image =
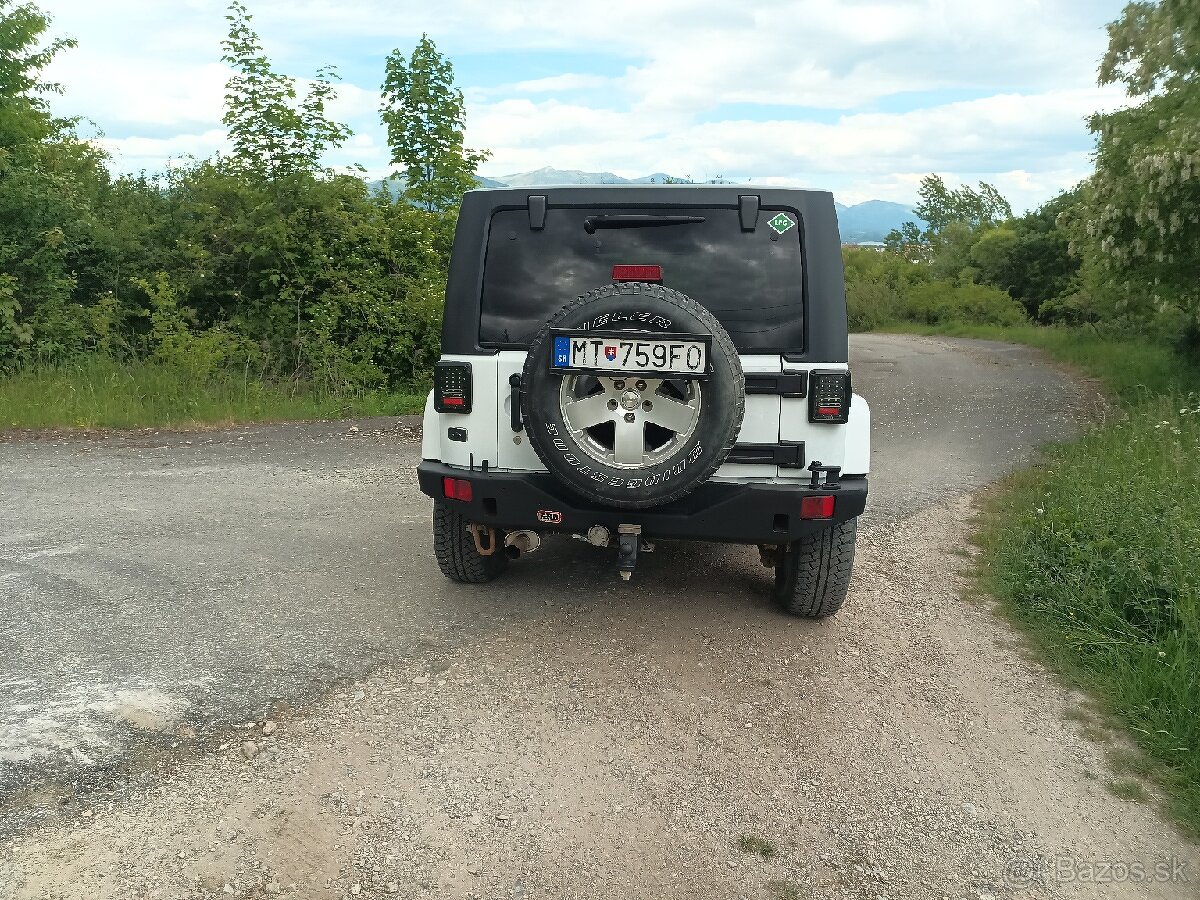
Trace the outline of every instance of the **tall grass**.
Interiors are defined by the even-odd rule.
[[[311,384],[289,382],[268,384],[225,372],[199,379],[177,368],[150,363],[122,363],[98,355],[75,364],[30,370],[0,379],[0,428],[85,428],[192,427],[247,422],[391,415],[419,412],[425,399],[421,392],[366,392],[339,394],[319,390]]]
[[[1020,473],[986,503],[981,534],[980,578],[987,589],[1027,631],[1050,662],[1092,692],[1152,759],[1149,771],[1168,796],[1175,815],[1200,834],[1200,371],[1161,345],[1141,340],[1112,341],[1090,331],[1044,328],[993,329],[970,326],[936,332],[1014,341],[1040,347],[1105,383],[1117,403],[1112,415],[1075,441],[1048,448],[1043,466]]]
[[[1045,466],[1022,474],[988,504],[981,540],[984,550],[981,573],[986,587],[1026,626],[1053,662],[1093,691],[1161,766],[1158,773],[1180,817],[1200,832],[1200,396],[1153,395],[1129,405],[1126,416],[1088,432],[1080,441],[1050,449]]]

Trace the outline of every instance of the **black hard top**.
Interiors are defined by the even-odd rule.
[[[847,362],[847,325],[840,237],[832,193],[825,191],[739,184],[668,184],[596,184],[531,186],[477,189],[465,193],[457,226],[448,279],[443,328],[442,351],[448,354],[490,354],[496,351],[479,347],[480,293],[489,224],[493,213],[503,209],[528,209],[531,214],[531,227],[537,227],[538,208],[609,205],[625,207],[728,207],[741,210],[743,227],[765,227],[764,210],[787,210],[798,214],[804,257],[804,281],[806,346],[786,355],[790,360],[837,363]]]

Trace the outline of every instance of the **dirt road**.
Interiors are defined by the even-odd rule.
[[[1101,748],[1080,736],[1080,701],[1023,656],[1019,641],[987,608],[960,598],[972,490],[1030,459],[1039,443],[1071,433],[1088,394],[1024,350],[994,344],[873,336],[854,340],[855,386],[871,400],[877,426],[871,502],[848,609],[827,624],[802,623],[777,614],[767,600],[768,575],[751,549],[663,545],[624,586],[603,553],[571,541],[553,541],[490,588],[455,587],[440,577],[429,553],[428,503],[414,488],[415,442],[404,422],[278,426],[222,433],[0,443],[6,511],[0,541],[0,898],[293,897],[1058,897],[1197,897],[1200,854],[1145,805],[1116,799]]]

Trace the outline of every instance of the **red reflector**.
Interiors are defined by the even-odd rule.
[[[801,499],[801,519],[824,519],[833,517],[835,502],[834,496],[806,496]]]
[[[467,502],[471,501],[473,497],[472,485],[469,481],[450,477],[443,477],[443,493],[446,498]]]
[[[818,407],[818,415],[827,416],[841,416],[841,407],[822,406],[824,407]]]
[[[443,406],[464,406],[465,402],[464,398],[460,397],[443,396],[442,400]]]
[[[661,265],[614,265],[612,271],[612,279],[617,282],[626,281],[659,282],[663,280]]]

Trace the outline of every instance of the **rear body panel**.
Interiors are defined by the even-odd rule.
[[[804,261],[797,269],[796,320],[803,323],[803,345],[756,351],[739,348],[742,367],[747,376],[847,370],[847,325],[839,237],[832,195],[825,192],[739,186],[602,186],[532,187],[468,192],[463,201],[449,276],[443,330],[443,359],[471,363],[474,403],[469,413],[438,413],[427,403],[422,446],[421,489],[440,498],[440,476],[465,471],[482,489],[469,509],[474,521],[505,527],[535,528],[538,504],[551,504],[564,515],[562,531],[577,525],[645,522],[648,535],[754,542],[784,541],[862,512],[870,454],[870,411],[863,397],[853,396],[847,424],[810,422],[808,397],[749,392],[737,444],[751,449],[787,445],[779,466],[749,452],[753,462],[727,462],[690,496],[662,507],[633,513],[591,505],[573,496],[546,471],[524,431],[514,431],[512,377],[521,375],[526,357],[524,347],[481,340],[481,297],[489,240],[517,240],[555,221],[556,211],[608,208],[630,211],[738,210],[733,231],[776,240],[765,230],[775,210],[787,210],[794,224],[786,238],[799,242]],[[810,491],[811,462],[840,467],[845,476],[859,476],[843,482],[835,520],[799,521],[799,496]],[[573,296],[547,297],[544,318],[548,319]],[[504,221],[504,235],[490,233],[493,221]],[[725,301],[725,315],[737,315],[737,303]],[[655,263],[654,259],[628,259],[627,263]],[[570,265],[549,257],[545,265]],[[690,257],[674,260],[675,272]],[[499,333],[494,322],[488,326],[493,337]]]

